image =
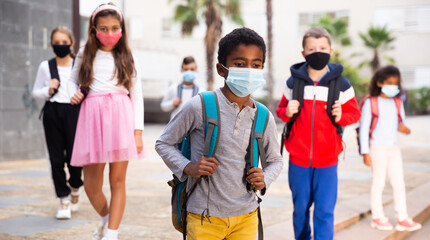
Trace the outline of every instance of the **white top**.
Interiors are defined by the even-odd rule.
[[[57,66],[59,76],[60,84],[58,91],[51,99],[49,99],[50,95],[49,94],[49,85],[51,78],[48,61],[47,60],[40,63],[37,73],[36,79],[34,84],[32,93],[33,97],[41,99],[48,100],[48,98],[50,102],[66,103],[70,103],[70,99],[68,94],[67,87],[70,76],[72,70],[72,66],[66,67]]]
[[[135,57],[133,55],[136,72],[136,76],[132,78],[132,87],[128,90],[123,86],[117,86],[118,80],[117,76],[114,76],[115,68],[114,58],[111,52],[102,51],[103,50],[98,49],[93,64],[93,81],[90,86],[89,93],[93,93],[100,92],[120,90],[130,95],[131,100],[133,104],[135,117],[135,129],[143,130],[144,109],[142,87],[139,65]],[[69,97],[72,97],[78,89],[78,79],[79,71],[82,61],[82,57],[84,48],[81,48],[77,55],[68,86],[68,91]]]
[[[178,85],[179,84],[174,84],[169,87],[169,88],[162,100],[160,104],[161,108],[164,112],[167,112],[172,111],[171,115],[171,119],[179,112],[184,104],[192,98],[193,90],[193,86],[191,86],[183,85],[182,90],[182,98],[181,96],[182,101],[181,104],[176,107],[173,104],[173,100],[178,97],[178,91],[177,93]],[[199,87],[198,92],[202,92],[207,91],[201,87]]]
[[[383,146],[393,146],[398,145],[398,128],[399,124],[398,119],[398,113],[397,108],[395,102],[392,98],[388,99],[386,98],[378,97],[378,109],[379,115],[377,123],[374,130],[373,129],[372,137],[370,140],[370,144],[374,145]],[[365,154],[369,153],[369,132],[371,121],[371,108],[370,99],[366,99],[363,105],[362,110],[362,115],[360,121],[360,127],[359,136],[360,142],[361,154]],[[401,105],[401,117],[405,125],[405,116],[403,102]]]

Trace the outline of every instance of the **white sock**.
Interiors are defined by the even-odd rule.
[[[70,201],[70,196],[65,196],[67,197],[61,197],[60,200],[61,203],[69,203]]]
[[[71,194],[71,195],[75,196],[79,196],[80,195],[80,191],[78,190],[81,188],[70,188],[72,189]]]
[[[101,219],[100,226],[106,226],[108,224],[109,218],[109,214],[105,215],[107,216],[102,216]]]
[[[118,238],[118,228],[117,230],[113,230],[108,228],[106,232],[104,237],[108,238],[110,240],[117,240]]]

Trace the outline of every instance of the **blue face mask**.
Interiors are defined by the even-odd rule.
[[[381,90],[387,97],[391,98],[396,96],[400,91],[398,85],[383,85]]]
[[[182,77],[184,82],[188,82],[188,83],[192,82],[196,79],[197,73],[193,71],[189,70],[189,71],[182,72]]]
[[[227,75],[226,83],[231,91],[236,95],[240,97],[244,97],[250,95],[265,84],[266,82],[264,78],[262,69],[248,68],[239,68],[233,67],[227,68],[222,65],[225,69],[229,70],[228,77]]]

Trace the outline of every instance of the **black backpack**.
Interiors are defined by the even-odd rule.
[[[51,79],[57,79],[59,82],[60,84],[60,79],[56,62],[56,58],[53,58],[48,61],[48,62]],[[45,103],[41,110],[39,115],[39,119],[41,119],[43,115],[44,110],[46,105],[46,101]],[[51,95],[47,101],[48,101],[58,92],[58,88],[56,89],[55,89],[53,94]]]
[[[292,94],[293,94],[292,99],[299,101],[300,105],[297,113],[292,116],[289,121],[285,123],[282,134],[281,139],[280,151],[282,156],[284,145],[284,140],[288,138],[295,120],[301,111],[303,105],[304,99],[304,90],[306,83],[305,79],[294,78]],[[334,102],[339,99],[341,87],[342,75],[336,78],[329,81],[329,88],[328,93],[327,106],[326,111],[332,123],[336,127],[336,132],[342,136],[343,132],[343,128],[335,122],[335,117],[331,113]]]

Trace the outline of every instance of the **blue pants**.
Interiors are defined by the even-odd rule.
[[[309,209],[314,202],[313,224],[314,230],[314,240],[332,240],[334,235],[334,212],[337,196],[337,164],[332,166],[323,168],[303,167],[293,164],[290,160],[289,165],[289,185],[292,192],[293,204],[294,204],[293,219],[294,231],[296,240],[311,240],[310,215]]]

